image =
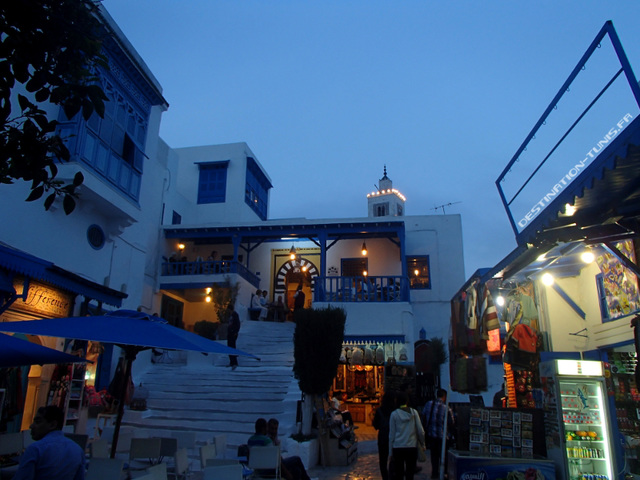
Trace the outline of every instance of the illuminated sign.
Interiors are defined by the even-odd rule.
[[[18,310],[26,311],[50,317],[63,317],[69,315],[72,307],[72,296],[62,291],[53,289],[47,286],[31,281],[29,287],[26,300],[19,298],[14,302],[12,307]],[[14,280],[14,287],[18,295],[22,295],[23,289],[23,280]]]
[[[522,229],[539,214],[542,210],[548,206],[559,193],[570,184],[591,161],[601,152],[605,145],[614,139],[631,121],[633,117],[630,113],[628,113],[610,129],[600,142],[587,152],[584,159],[576,164],[552,187],[550,191],[539,200],[525,215],[517,224]]]

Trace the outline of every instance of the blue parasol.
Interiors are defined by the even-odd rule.
[[[120,310],[99,316],[71,317],[0,323],[0,331],[49,336],[73,339],[96,341],[115,344],[125,351],[125,371],[119,400],[118,411],[112,444],[111,457],[115,456],[120,427],[124,413],[124,397],[131,374],[131,365],[140,351],[151,348],[159,348],[175,350],[184,350],[227,355],[239,355],[261,360],[253,355],[204,338],[200,336],[172,326],[165,320],[159,317],[140,312],[128,310]]]

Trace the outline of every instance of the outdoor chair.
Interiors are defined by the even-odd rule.
[[[178,449],[178,440],[173,437],[160,437],[161,442],[160,449],[160,454],[159,461],[162,462],[165,457],[170,457],[175,458],[176,453]]]
[[[0,434],[0,455],[4,455],[19,454],[23,449],[23,434],[20,432],[16,433],[6,433]]]
[[[191,474],[190,465],[187,449],[183,447],[177,450],[175,454],[175,464],[171,472],[170,470],[168,475],[177,480],[185,480],[189,478]]]
[[[167,471],[167,465],[164,463],[159,463],[145,469],[145,474],[149,474],[152,475],[153,480],[168,480]]]
[[[279,446],[275,446],[258,446],[250,447],[248,467],[255,472],[252,477],[254,479],[262,479],[266,478],[271,479],[281,479],[280,461],[281,459]]]
[[[90,458],[109,458],[109,447],[107,439],[100,439],[100,438],[91,442],[89,446],[90,452]]]
[[[224,434],[219,434],[214,436],[214,443],[216,447],[216,451],[218,459],[219,458],[225,458],[227,445],[226,444],[227,439],[226,434],[222,433]]]
[[[240,464],[236,463],[235,465],[224,465],[208,466],[203,469],[203,480],[243,480],[243,470]]]
[[[85,480],[110,480],[119,479],[122,473],[124,461],[120,459],[102,458],[92,458],[89,462],[87,472],[85,476]]]
[[[142,469],[159,462],[160,454],[161,438],[158,437],[154,438],[131,438],[131,445],[129,453],[129,470],[133,470],[132,462],[137,461],[145,463],[147,464],[142,466]]]
[[[215,444],[207,444],[200,447],[200,454],[201,466],[202,470],[206,466],[207,460],[216,458],[216,448]]]

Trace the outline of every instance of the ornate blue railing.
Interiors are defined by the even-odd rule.
[[[260,283],[260,278],[249,270],[243,265],[237,262],[224,260],[226,261],[206,261],[178,262],[168,261],[162,263],[162,276],[206,275],[231,274],[237,274],[257,288]]]
[[[319,276],[314,279],[314,294],[313,301],[318,302],[395,302],[409,301],[409,279],[401,276],[360,276],[352,277],[330,276],[325,277]]]

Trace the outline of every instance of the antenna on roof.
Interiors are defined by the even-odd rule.
[[[378,186],[374,184],[374,186],[377,192],[378,190],[379,192],[379,187]]]
[[[430,210],[435,210],[442,209],[442,213],[445,214],[445,207],[448,207],[452,205],[461,203],[463,202],[460,201],[456,202],[452,202],[436,206]]]

